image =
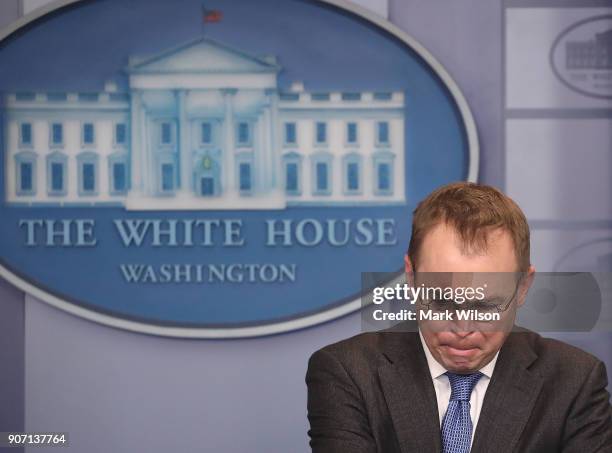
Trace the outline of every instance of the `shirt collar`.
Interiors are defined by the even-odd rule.
[[[419,328],[419,335],[422,346],[425,353],[428,366],[432,379],[435,379],[443,375],[448,371],[434,358],[429,349]],[[479,370],[481,373],[490,379],[492,376],[499,353],[499,350],[495,355],[492,360]]]

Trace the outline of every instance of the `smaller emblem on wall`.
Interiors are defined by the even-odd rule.
[[[584,19],[573,24],[561,32],[554,42],[550,54],[551,66],[556,76],[569,88],[586,96],[612,99],[612,15],[604,15]]]

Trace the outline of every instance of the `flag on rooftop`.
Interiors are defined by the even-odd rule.
[[[222,12],[219,10],[211,9],[207,9],[207,8],[203,6],[202,8],[203,20],[204,23],[217,23],[221,21],[223,16]]]

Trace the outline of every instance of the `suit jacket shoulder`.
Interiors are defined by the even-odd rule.
[[[596,366],[604,364],[600,359],[581,349],[558,340],[543,337],[536,333],[527,331],[521,334],[524,338],[529,348],[531,348],[537,356],[538,360],[537,366],[543,374],[558,378],[562,375],[568,375],[584,376]]]
[[[399,334],[395,332],[379,331],[381,332],[374,332],[362,333],[326,346],[313,354],[314,358],[318,354],[329,354],[335,358],[350,370],[358,373],[367,369],[377,369],[380,365],[388,362],[389,360],[386,353],[390,350],[395,350],[403,348],[406,343],[418,339],[418,334],[409,334],[412,338],[405,338],[406,333]]]

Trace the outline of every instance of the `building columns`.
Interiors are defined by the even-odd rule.
[[[278,102],[278,95],[276,89],[267,89],[266,93],[270,107],[270,114],[269,131],[270,135],[268,160],[266,163],[269,169],[269,183],[272,188],[276,190],[282,190],[280,182],[281,164],[281,146],[279,132],[281,125],[279,125]]]
[[[223,167],[223,173],[222,190],[223,194],[230,192],[237,192],[237,187],[235,181],[236,166],[235,165],[235,146],[234,139],[235,135],[234,112],[234,104],[233,102],[237,89],[222,89],[225,110],[224,125]]]
[[[149,122],[147,118],[147,106],[141,98],[140,108],[139,125],[139,141],[141,161],[141,175],[142,193],[147,196],[151,196],[155,194],[158,188],[152,183],[157,179],[154,177],[156,171],[150,136]]]
[[[262,176],[263,180],[263,186],[266,191],[274,188],[271,178],[272,170],[272,151],[273,145],[271,131],[271,115],[269,102],[266,102],[262,117],[263,121],[262,136],[263,134],[263,148],[261,156],[261,165],[265,170]]]
[[[178,118],[177,132],[180,170],[179,175],[179,180],[180,194],[185,195],[191,194],[192,190],[191,162],[191,158],[189,134],[189,126],[187,116],[186,102],[187,90],[179,90],[174,93],[176,94]]]
[[[254,191],[260,193],[265,191],[265,180],[266,166],[261,164],[265,162],[265,155],[266,151],[265,142],[265,134],[264,115],[262,110],[257,115],[255,126],[256,134],[255,132],[254,153],[253,159]]]
[[[131,191],[135,194],[142,194],[144,191],[142,176],[143,164],[143,151],[141,141],[141,127],[142,105],[142,96],[140,91],[134,90],[131,95],[130,102],[130,121],[131,125],[130,129],[131,141],[131,163],[130,167],[131,173]]]

